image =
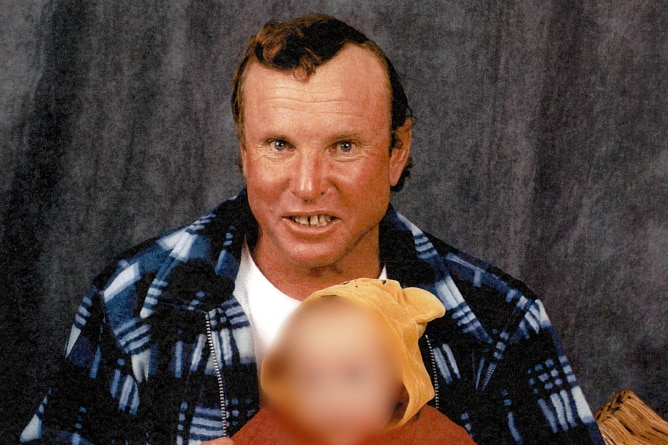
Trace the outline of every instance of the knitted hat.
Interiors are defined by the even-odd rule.
[[[441,302],[430,292],[417,288],[402,288],[398,282],[393,280],[358,279],[339,285],[332,286],[316,292],[307,297],[297,309],[296,314],[312,303],[324,297],[339,297],[369,310],[378,315],[392,342],[392,346],[399,357],[401,376],[408,398],[402,417],[389,426],[394,427],[401,426],[409,420],[430,400],[435,396],[430,377],[424,366],[419,348],[418,341],[424,332],[427,322],[444,315],[445,309]],[[270,377],[273,357],[270,353],[264,360],[261,375],[261,385],[266,392],[271,387]]]

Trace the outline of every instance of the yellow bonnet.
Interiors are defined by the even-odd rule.
[[[385,326],[399,358],[402,380],[408,397],[406,406],[402,416],[391,427],[401,426],[414,416],[426,403],[434,397],[434,390],[429,375],[425,369],[419,348],[418,341],[424,332],[428,322],[444,315],[445,309],[441,302],[430,292],[417,288],[402,288],[398,282],[393,280],[357,279],[342,284],[329,287],[316,292],[307,297],[298,308],[296,312],[313,302],[324,297],[339,297],[368,309],[377,314]],[[270,385],[266,368],[270,366],[271,357],[269,354],[262,365],[261,382],[263,389]]]

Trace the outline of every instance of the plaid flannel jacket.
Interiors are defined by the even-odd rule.
[[[259,409],[257,373],[249,321],[232,293],[244,238],[254,241],[258,229],[243,191],[193,223],[136,246],[94,281],[78,310],[60,369],[39,409],[22,434],[21,442],[80,444],[194,444],[237,432]],[[523,284],[490,265],[458,251],[422,231],[390,207],[381,224],[381,257],[389,276],[407,286],[419,286],[437,295],[447,308],[446,316],[430,323],[419,346],[438,395],[429,403],[466,428],[478,444],[587,443],[604,444],[591,412],[542,305]]]

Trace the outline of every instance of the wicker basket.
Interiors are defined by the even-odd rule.
[[[648,406],[631,390],[624,390],[615,394],[595,415],[596,420],[602,435],[607,445],[657,445],[668,444],[668,423],[664,420]]]

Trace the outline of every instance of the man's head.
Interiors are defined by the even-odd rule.
[[[337,270],[346,269],[369,276],[380,271],[371,271],[370,260],[378,261],[379,224],[389,205],[391,189],[401,185],[410,153],[411,123],[405,97],[390,63],[377,46],[357,31],[336,19],[320,16],[310,16],[280,24],[270,23],[252,40],[247,54],[237,71],[233,108],[239,132],[242,165],[251,209],[259,225],[259,235],[255,252],[258,263],[264,271],[279,270],[284,276],[288,267],[312,271],[319,269]]]
[[[266,67],[293,73],[297,76],[307,79],[318,67],[332,58],[347,44],[356,44],[367,49],[379,59],[385,68],[389,82],[391,102],[391,127],[392,133],[391,148],[399,142],[393,133],[411,117],[411,112],[406,95],[395,68],[384,52],[376,43],[358,30],[336,18],[320,14],[312,14],[283,22],[269,21],[250,41],[245,54],[235,71],[232,83],[233,88],[231,100],[232,111],[238,133],[239,140],[243,144],[243,124],[244,118],[243,85],[249,66],[254,63],[258,63]],[[408,176],[413,162],[409,159],[400,179],[391,190],[400,191],[405,180]]]

